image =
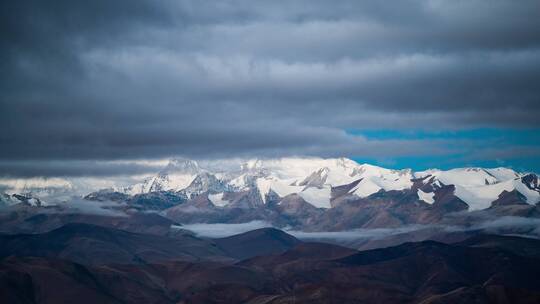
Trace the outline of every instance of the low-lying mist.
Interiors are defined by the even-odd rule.
[[[290,234],[302,240],[311,241],[343,242],[345,243],[359,241],[381,240],[392,237],[395,238],[403,237],[404,241],[410,240],[427,239],[436,235],[464,233],[473,232],[490,234],[511,235],[518,235],[536,238],[540,238],[540,219],[511,216],[505,216],[492,219],[486,219],[483,221],[469,226],[433,224],[435,225],[408,225],[392,228],[357,229],[342,231],[325,231],[309,232],[275,227],[270,223],[262,221],[254,221],[243,223],[228,224],[224,223],[208,224],[203,223],[183,225],[182,228],[189,230],[202,237],[219,238],[242,233],[261,228],[270,227],[281,229]]]
[[[272,227],[272,224],[262,221],[250,221],[252,222],[229,224],[225,223],[205,224],[207,223],[192,224],[182,225],[181,228],[189,230],[195,233],[197,236],[215,238],[219,238],[239,234],[253,230],[268,227]]]

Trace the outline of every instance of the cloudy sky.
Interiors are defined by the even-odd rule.
[[[289,155],[344,156],[389,167],[401,167],[511,166],[519,170],[540,171],[540,0],[395,1],[113,1],[105,0],[83,1],[59,0],[55,1],[3,1],[0,5],[0,175],[25,176],[135,174],[145,170],[144,166],[131,166],[129,160],[154,160],[179,155],[201,159],[240,157],[273,157]]]

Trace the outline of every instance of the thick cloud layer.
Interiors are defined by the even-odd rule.
[[[392,2],[370,1],[221,1],[217,3],[194,1],[99,1],[84,2],[66,1],[3,1],[0,12],[1,43],[0,48],[0,165],[5,172],[17,175],[47,174],[45,164],[33,173],[27,167],[28,161],[73,160],[75,170],[78,161],[122,159],[160,158],[181,154],[201,158],[296,155],[387,157],[457,153],[462,145],[451,140],[375,140],[345,132],[352,129],[427,129],[431,130],[486,127],[505,128],[539,128],[540,100],[540,3],[536,1],[407,1]],[[514,157],[521,149],[506,147]],[[538,149],[533,148],[533,157],[539,155]]]

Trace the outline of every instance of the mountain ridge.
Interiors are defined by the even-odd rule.
[[[347,200],[355,200],[367,198],[379,192],[400,191],[414,191],[418,201],[432,205],[437,205],[437,198],[442,197],[440,192],[452,185],[452,194],[464,203],[468,211],[487,209],[502,193],[515,191],[524,197],[524,202],[530,205],[537,204],[540,200],[540,187],[537,174],[531,173],[520,173],[508,168],[483,168],[475,167],[457,168],[448,170],[432,169],[415,172],[410,169],[394,170],[368,164],[360,164],[348,158],[301,158],[253,159],[239,162],[238,166],[207,166],[194,160],[184,159],[173,159],[157,173],[148,177],[141,182],[122,187],[115,187],[90,193],[87,197],[96,197],[107,192],[116,192],[133,197],[158,192],[172,192],[179,197],[178,202],[204,195],[217,208],[236,207],[240,193],[249,194],[242,205],[254,207],[264,206],[274,197],[284,198],[291,194],[297,194],[308,203],[317,208],[330,209]],[[52,186],[48,184],[46,179],[11,182],[1,199],[4,205],[22,202],[12,194],[23,194],[27,201],[34,197],[44,204],[53,203],[39,194],[53,186],[55,191],[76,193],[76,183],[51,178]]]
[[[518,191],[526,197],[529,204],[536,204],[540,199],[540,190],[535,173],[520,173],[508,168],[489,168],[469,167],[446,170],[432,169],[414,172],[410,169],[394,170],[368,164],[360,164],[345,158],[324,159],[320,158],[281,158],[279,159],[255,159],[244,162],[237,170],[219,171],[210,172],[197,165],[199,171],[195,174],[193,170],[189,170],[191,183],[182,189],[161,185],[159,189],[181,192],[194,187],[196,191],[189,191],[189,195],[199,195],[207,191],[214,195],[223,192],[234,192],[256,190],[260,194],[262,204],[266,204],[266,196],[272,192],[282,197],[296,193],[317,208],[332,208],[331,190],[335,188],[356,182],[358,183],[347,192],[361,199],[380,191],[405,190],[415,188],[414,179],[428,179],[423,182],[432,186],[421,190],[427,203],[431,203],[428,197],[433,197],[437,189],[447,185],[455,185],[455,195],[468,204],[468,210],[486,209],[504,191]],[[192,184],[203,176],[207,183],[201,187]],[[521,180],[527,176],[532,176],[532,181]],[[222,201],[220,204],[222,208],[226,203]]]

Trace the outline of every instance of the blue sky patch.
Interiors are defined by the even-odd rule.
[[[373,163],[382,166],[393,168],[411,168],[415,170],[422,170],[434,167],[444,169],[473,166],[484,167],[510,167],[520,171],[529,171],[540,172],[540,129],[512,129],[490,128],[480,128],[476,129],[446,130],[433,131],[423,130],[403,130],[381,129],[359,130],[346,130],[349,134],[362,136],[370,140],[401,140],[405,141],[418,140],[426,141],[426,144],[434,144],[448,147],[448,153],[443,155],[408,156],[388,158],[365,158],[361,156],[352,156],[356,161],[361,162]],[[455,149],[449,149],[454,146],[459,146],[460,152],[456,153]]]

